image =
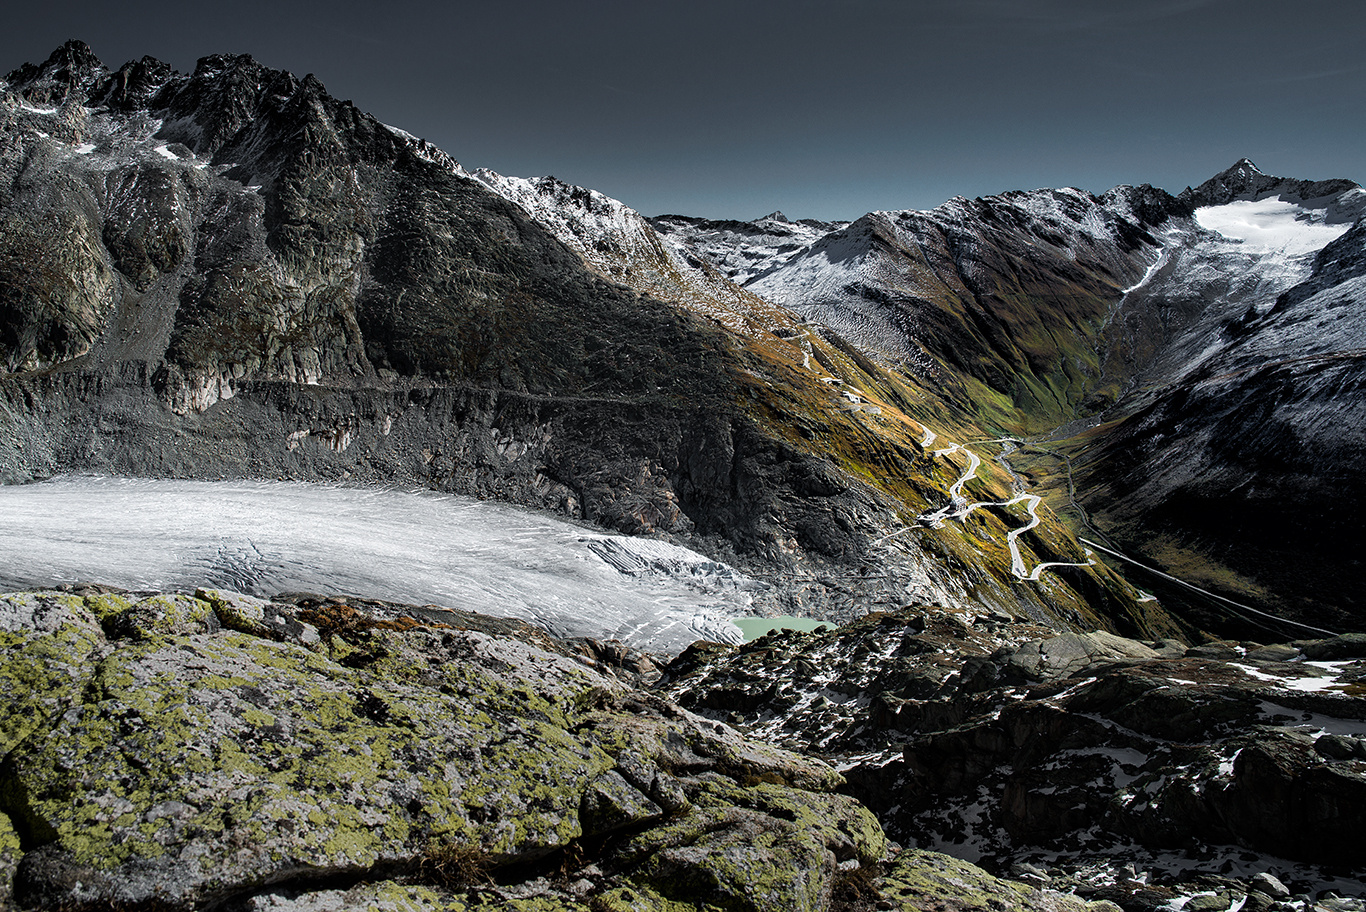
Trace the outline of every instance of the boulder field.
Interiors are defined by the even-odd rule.
[[[601,644],[555,641],[529,625],[468,614],[300,595],[269,601],[213,590],[187,594],[130,593],[88,587],[0,596],[0,673],[10,697],[0,707],[0,909],[264,909],[807,910],[874,908],[1015,909],[1042,912],[1087,912],[1086,901],[1017,882],[1002,881],[962,860],[890,846],[877,819],[859,800],[840,791],[845,779],[825,762],[771,745],[686,710],[638,685],[658,674],[646,658]]]
[[[874,811],[891,839],[967,859],[1000,876],[1014,876],[1094,899],[1111,899],[1132,912],[1184,908],[1198,898],[1210,911],[1272,903],[1253,878],[1265,874],[1293,885],[1300,903],[1339,901],[1344,909],[1361,909],[1366,856],[1361,827],[1366,807],[1366,636],[1356,634],[1278,644],[1215,642],[1193,647],[1171,640],[1135,641],[1103,632],[1061,634],[996,613],[964,613],[936,607],[874,613],[831,632],[775,633],[739,646],[696,643],[666,668],[657,689],[683,706],[784,746],[826,759],[845,774],[845,791]]]

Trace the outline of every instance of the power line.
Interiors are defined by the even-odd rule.
[[[1191,590],[1239,609],[1274,621],[1278,623],[1292,626],[1331,637],[1339,635],[1334,632],[1264,612],[1203,589],[1162,571],[1152,568],[1116,551],[1084,538],[1078,538],[1082,543]],[[1257,623],[1249,618],[1243,618],[1251,623]]]

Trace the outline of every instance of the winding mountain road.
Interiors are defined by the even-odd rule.
[[[1078,537],[1089,557],[1099,551],[1222,604],[1236,616],[1247,622],[1274,632],[1280,632],[1284,627],[1267,626],[1266,620],[1321,636],[1336,636],[1334,631],[1306,624],[1260,610],[1205,589],[1138,561],[1118,551],[1087,538]],[[1070,456],[1042,446],[1037,443],[1028,443],[1020,448],[1029,447],[1062,459],[1066,466],[1068,498],[1084,526],[1100,538],[1104,534],[1092,524],[1085,509],[1077,500]],[[1037,564],[1028,576],[1023,575],[1023,564],[1017,562],[1011,567],[1018,578],[1037,581],[1042,571],[1052,566],[1078,566],[1078,564],[1049,562]],[[1023,495],[1034,499],[1029,508],[1033,519],[1029,525],[1009,533],[1013,561],[1017,560],[1019,552],[1012,539],[1038,523],[1035,511],[1039,498],[1033,495]],[[969,506],[961,515],[965,516],[977,507],[991,505],[985,502]],[[1315,358],[1290,359],[1296,361],[1320,360]],[[1018,497],[1007,503],[1015,503],[1024,498]],[[1007,469],[1013,477],[1018,477],[1007,465]],[[1002,456],[1001,461],[1009,454],[1007,450]],[[982,443],[1007,441],[978,441]],[[1355,350],[1350,356],[1359,356]],[[1149,594],[1144,600],[1153,600]]]
[[[952,443],[947,447],[933,452],[934,457],[947,456],[961,450],[967,454],[969,462],[968,467],[948,489],[949,502],[938,511],[917,517],[918,521],[936,528],[947,518],[963,519],[973,508],[962,494],[963,486],[975,476],[981,463],[980,457],[956,443]]]
[[[960,451],[965,452],[969,460],[966,468],[948,489],[949,502],[939,509],[917,517],[917,523],[934,528],[941,527],[947,519],[963,521],[976,509],[995,506],[1008,507],[1024,502],[1030,517],[1028,524],[1007,532],[1007,542],[1012,562],[1012,573],[1017,579],[1037,582],[1042,572],[1050,568],[1069,566],[1090,566],[1096,562],[1091,557],[1084,563],[1062,562],[1040,562],[1027,572],[1018,541],[1019,536],[1037,526],[1040,521],[1037,511],[1041,499],[1037,494],[1021,493],[1007,501],[970,502],[963,494],[965,484],[976,476],[982,462],[981,458],[961,444],[950,443],[947,447],[934,451],[935,457],[948,456]],[[925,427],[925,446],[937,439],[938,435]],[[1008,438],[992,441],[1013,449],[1015,441]],[[1011,471],[1012,478],[1017,486],[1022,486],[1023,479]],[[1009,449],[1002,454],[1003,461]]]

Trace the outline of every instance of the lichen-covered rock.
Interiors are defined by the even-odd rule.
[[[111,637],[144,640],[159,636],[215,632],[222,626],[213,606],[209,602],[187,595],[174,593],[147,596],[129,604],[125,610],[103,619],[105,628]]]
[[[579,836],[578,810],[583,786],[611,763],[603,752],[566,736],[564,716],[546,698],[513,689],[459,661],[460,653],[479,651],[478,637],[413,633],[429,656],[446,658],[450,665],[427,682],[405,681],[339,665],[303,649],[233,634],[211,638],[175,637],[119,650],[99,664],[82,703],[65,714],[41,742],[30,741],[12,754],[16,778],[26,790],[28,816],[57,840],[72,864],[89,868],[88,897],[137,903],[160,892],[201,901],[282,876],[349,872],[411,859],[434,834],[476,842],[498,857],[536,857]],[[444,685],[454,698],[439,698]]]
[[[212,606],[221,626],[254,636],[269,638],[311,647],[319,644],[320,638],[316,627],[298,620],[297,609],[239,593],[218,589],[201,588],[196,591],[196,597]]]
[[[585,833],[590,835],[618,830],[663,817],[663,809],[614,770],[609,770],[594,780],[584,794],[580,815]]]
[[[638,877],[646,886],[676,902],[691,902],[754,912],[810,912],[824,907],[829,895],[834,862],[832,855],[797,826],[772,826],[772,818],[750,811],[734,808],[710,812],[699,812],[686,830],[656,835],[673,837],[655,847]]]
[[[695,790],[695,812],[627,840],[616,852],[615,862],[637,872],[629,876],[634,888],[673,903],[705,905],[756,912],[824,909],[829,899],[839,862],[851,861],[870,864],[880,859],[887,848],[880,827],[868,811],[844,796],[803,792],[764,783],[747,789],[721,777],[706,777]],[[624,903],[627,887],[618,889],[614,901]]]
[[[676,894],[678,883],[710,878],[717,896],[758,909],[820,908],[839,860],[879,858],[884,846],[881,828],[855,800],[827,792],[843,781],[825,764],[745,739],[732,730],[633,690],[569,657],[521,641],[468,630],[347,614],[333,601],[327,642],[315,648],[242,632],[240,599],[27,592],[0,598],[0,668],[22,697],[0,716],[8,754],[0,780],[0,799],[29,850],[15,860],[14,897],[21,907],[95,908],[152,903],[176,910],[237,900],[268,890],[281,895],[321,878],[366,878],[374,872],[420,872],[436,846],[467,853],[489,869],[557,856],[576,858],[607,835],[635,834],[582,892],[605,895],[629,883]],[[572,909],[581,897],[559,888],[495,908]],[[463,888],[451,894],[451,908],[484,908]]]
[[[12,907],[12,883],[14,874],[21,852],[20,841],[7,814],[0,813],[0,912],[8,912]]]
[[[350,888],[268,891],[249,898],[236,909],[242,912],[377,912],[590,912],[590,906],[567,893],[554,888],[542,879],[536,883],[514,887],[498,887],[491,885],[477,890],[454,893],[426,886],[389,880],[367,881]],[[603,908],[595,899],[591,912],[599,912]]]
[[[999,879],[972,864],[940,853],[918,850],[908,850],[897,856],[876,884],[885,904],[878,906],[912,912],[933,909],[943,912],[1119,912],[1119,907],[1107,901],[1087,902],[1074,896],[1038,889],[1019,882]]]
[[[770,781],[802,789],[823,791],[837,788],[844,780],[823,761],[797,754],[739,734],[733,727],[698,717],[657,696],[622,690],[594,693],[588,698],[603,709],[587,714],[580,723],[582,731],[591,731],[594,741],[617,751],[617,769],[633,784],[669,810],[683,809],[670,770],[694,773],[714,771],[749,781]]]
[[[1009,667],[1027,680],[1040,681],[1062,678],[1106,664],[1122,661],[1144,661],[1159,658],[1158,653],[1145,644],[1103,631],[1095,631],[1088,633],[1068,633],[1024,644],[1010,658]]]
[[[44,730],[50,720],[76,701],[90,675],[89,661],[105,647],[100,623],[79,597],[58,593],[21,593],[0,598],[0,684],[7,698],[0,701],[0,756],[7,753],[34,733]]]
[[[349,912],[590,912],[590,907],[574,898],[549,889],[529,890],[490,888],[456,895],[424,886],[385,881],[363,883],[349,889],[329,889],[306,892],[271,892],[252,897],[244,906],[242,912],[335,912],[340,909]],[[594,912],[603,908],[595,903]]]

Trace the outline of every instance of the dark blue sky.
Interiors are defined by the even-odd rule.
[[[753,218],[779,208],[791,217],[854,218],[871,209],[930,208],[954,196],[1067,185],[1098,192],[1116,184],[1149,182],[1176,192],[1248,156],[1270,174],[1366,181],[1366,3],[1361,0],[1088,0],[694,0],[684,3],[511,0],[479,3],[231,2],[124,3],[51,1],[8,11],[0,35],[0,73],[43,58],[69,36],[84,39],[110,68],[148,54],[189,72],[198,56],[249,52],[267,65],[317,75],[333,94],[440,146],[463,164],[523,176],[551,175],[613,195],[643,212]]]

